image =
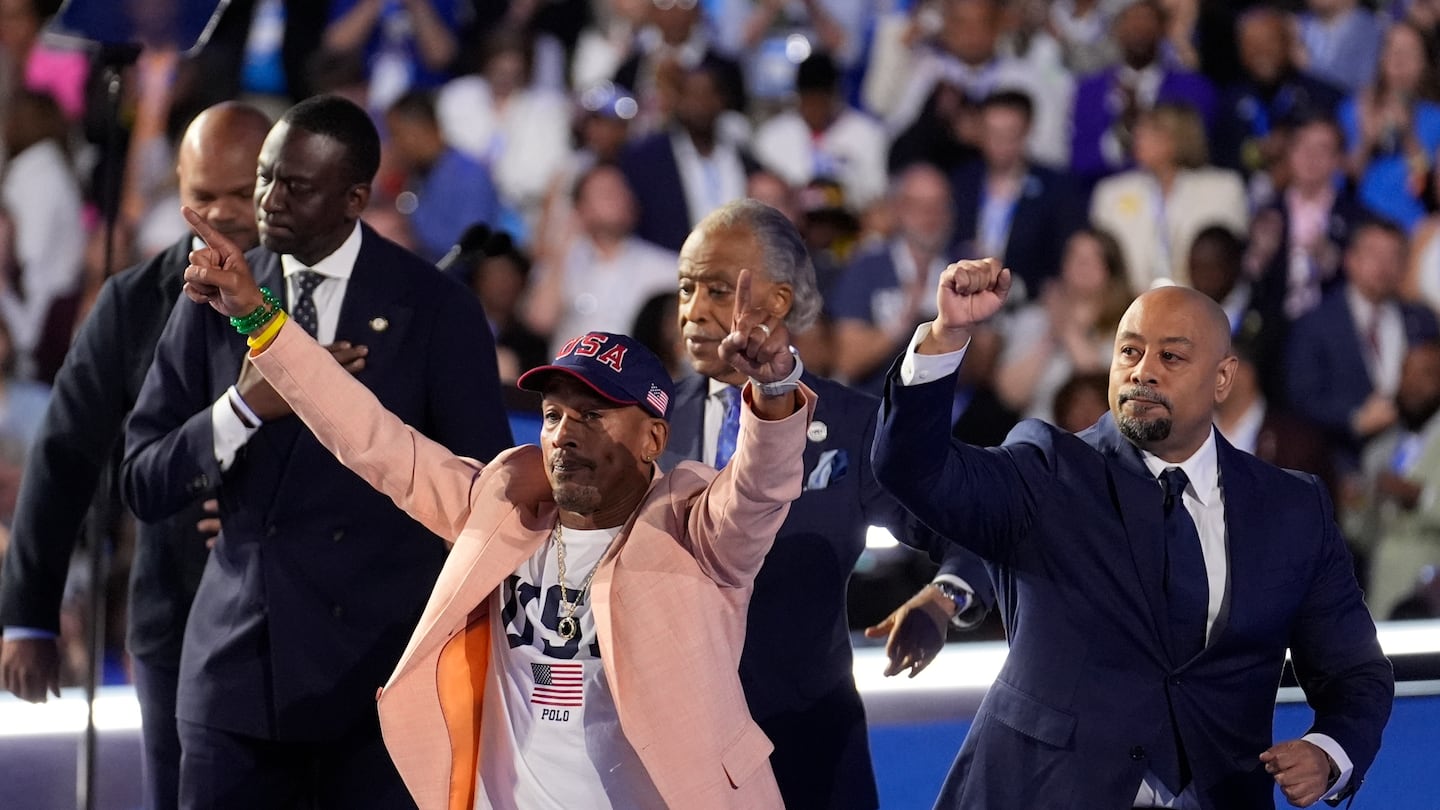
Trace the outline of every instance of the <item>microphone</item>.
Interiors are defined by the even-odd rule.
[[[484,222],[478,222],[467,227],[457,242],[436,264],[437,269],[443,272],[458,272],[459,268],[451,269],[463,256],[481,250],[492,235],[492,231]]]

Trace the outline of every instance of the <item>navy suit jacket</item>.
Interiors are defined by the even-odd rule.
[[[1353,435],[1350,425],[1351,416],[1375,390],[1362,353],[1363,340],[1353,319],[1346,298],[1346,286],[1341,284],[1327,294],[1318,306],[1295,322],[1287,339],[1285,376],[1291,407],[1303,416],[1325,429],[1352,453],[1358,452],[1358,438]],[[1423,305],[1400,303],[1407,342],[1410,346],[1440,336],[1440,327],[1433,312]]]
[[[88,511],[97,497],[112,503],[126,420],[138,396],[161,332],[180,292],[192,242],[188,236],[149,260],[107,280],[54,381],[52,396],[22,479],[0,594],[0,624],[59,632],[60,609],[71,556]],[[127,646],[131,654],[153,666],[178,667],[184,625],[208,553],[196,523],[201,518],[199,502],[207,493],[199,489],[183,509],[164,521],[138,523],[127,610]]]
[[[869,449],[875,426],[877,398],[807,373],[803,379],[819,396],[804,455],[805,488],[792,507],[755,582],[739,673],[752,716],[777,745],[772,761],[788,807],[875,808],[878,804],[863,715],[853,678],[852,652],[845,604],[848,578],[865,546],[868,525],[884,525],[898,538],[943,560],[942,571],[965,578],[986,610],[994,600],[988,575],[981,560],[925,530],[877,485],[870,468]],[[694,374],[677,385],[671,417],[671,437],[660,463],[667,471],[683,460],[703,460],[703,421],[709,378]],[[797,713],[807,718],[803,734],[787,733],[777,728]],[[823,785],[824,796],[786,787],[808,782]],[[841,724],[836,719],[844,710],[835,705],[857,707]]]
[[[183,720],[264,739],[326,741],[375,721],[374,694],[390,674],[416,624],[445,556],[445,545],[334,459],[293,415],[264,424],[223,473],[214,456],[210,407],[237,378],[247,349],[244,340],[212,308],[184,302],[170,317],[129,425],[122,474],[122,492],[137,517],[154,521],[175,512],[199,491],[217,486],[223,530],[207,564],[184,635],[177,716]],[[486,460],[511,443],[501,402],[493,342],[482,310],[473,296],[425,262],[362,225],[362,245],[340,312],[336,339],[369,346],[366,367],[356,375],[399,417],[457,453]],[[247,255],[259,284],[285,291],[279,256],[259,247]]]
[[[654,133],[630,144],[621,154],[619,165],[636,199],[639,214],[635,230],[636,236],[667,249],[678,252],[691,232],[691,217],[678,164],[671,141],[671,132],[666,130]],[[744,150],[739,150],[741,161],[747,174],[756,170],[756,164]]]
[[[1111,97],[1118,71],[1118,67],[1112,67],[1081,80],[1077,87],[1073,110],[1071,171],[1089,184],[1128,167],[1110,165],[1105,158],[1101,146],[1103,136],[1115,121],[1120,112]],[[1202,75],[1181,70],[1166,69],[1158,91],[1156,101],[1186,103],[1196,108],[1208,126],[1212,120],[1216,103],[1215,90]]]
[[[902,387],[893,374],[882,407],[874,450],[876,478],[924,522],[991,561],[1011,647],[1007,661],[984,699],[936,806],[993,810],[1118,808],[1131,806],[1146,771],[1177,773],[1176,734],[1184,743],[1198,797],[1207,810],[1273,808],[1274,784],[1257,757],[1271,746],[1276,691],[1289,648],[1297,677],[1317,715],[1311,730],[1334,738],[1355,764],[1352,785],[1359,785],[1376,754],[1393,699],[1393,673],[1379,646],[1324,488],[1314,477],[1273,468],[1215,436],[1225,512],[1228,577],[1224,602],[1204,650],[1185,661],[1171,653],[1163,582],[1163,495],[1136,448],[1121,436],[1109,414],[1078,437],[1033,419],[1020,423],[1000,448],[979,448],[947,440],[951,378]]]
[[[1003,260],[1005,265],[1024,280],[1030,297],[1037,297],[1045,280],[1058,275],[1065,244],[1069,237],[1087,221],[1078,188],[1067,175],[1041,166],[1030,166],[1014,209]],[[978,219],[984,203],[985,167],[982,161],[973,161],[960,166],[951,177],[956,213],[954,235],[959,245],[974,245],[977,235]]]

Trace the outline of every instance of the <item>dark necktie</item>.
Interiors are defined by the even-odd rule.
[[[1162,472],[1159,479],[1165,494],[1165,591],[1167,597],[1171,638],[1178,661],[1188,660],[1203,649],[1205,643],[1209,593],[1208,578],[1197,528],[1183,502],[1183,493],[1190,480],[1180,467],[1171,467]]]
[[[729,386],[724,390],[725,402],[725,408],[723,420],[717,441],[715,461],[715,469],[723,469],[734,454],[737,444],[741,405],[739,388],[735,386]]]
[[[312,270],[302,270],[295,273],[295,280],[297,292],[291,315],[299,325],[313,337],[317,337],[318,327],[318,313],[313,298],[314,289],[327,277]]]

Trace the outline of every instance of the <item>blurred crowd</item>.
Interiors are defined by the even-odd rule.
[[[232,1],[198,53],[148,48],[125,71],[118,120],[112,121],[101,71],[84,49],[41,35],[57,0],[0,0],[0,522],[10,513],[28,442],[45,408],[46,388],[106,274],[153,254],[185,234],[174,187],[175,140],[197,110],[240,96],[278,111],[313,93],[340,93],[370,110],[386,141],[367,222],[388,237],[466,277],[492,323],[505,381],[542,362],[568,337],[590,329],[631,333],[647,341],[679,374],[675,255],[694,223],[723,202],[750,195],[785,211],[808,241],[826,303],[822,319],[798,340],[807,367],[873,392],[916,325],[932,317],[937,276],[953,259],[999,255],[1014,272],[1013,308],[971,346],[954,399],[954,434],[971,442],[998,443],[1018,418],[1037,417],[1080,431],[1106,410],[1111,334],[1133,296],[1157,284],[1191,285],[1229,312],[1242,369],[1217,427],[1231,444],[1327,482],[1376,618],[1440,615],[1440,237],[1440,1],[1000,0],[430,0]],[[113,220],[114,257],[107,262],[107,221]],[[115,125],[120,149],[105,148]]]

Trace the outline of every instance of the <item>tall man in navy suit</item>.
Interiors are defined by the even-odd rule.
[[[94,498],[112,500],[126,417],[134,406],[168,316],[180,293],[193,239],[188,235],[152,258],[107,280],[55,379],[52,397],[22,480],[0,594],[0,623],[5,626],[0,668],[6,687],[26,701],[45,701],[46,690],[58,688],[59,657],[56,644],[64,585],[78,535]],[[145,807],[166,810],[177,807],[180,749],[175,720],[181,644],[186,619],[207,558],[206,539],[196,526],[209,493],[198,493],[189,505],[160,523],[140,522],[130,575],[126,644],[141,712]],[[248,249],[258,243],[253,198],[257,157],[271,121],[255,107],[228,101],[205,110],[192,121],[178,145],[177,173],[179,197],[218,231]]]
[[[803,381],[820,395],[805,452],[805,482],[754,584],[740,673],[750,712],[776,747],[770,759],[787,807],[874,810],[878,805],[863,706],[855,686],[845,600],[848,578],[865,546],[867,527],[876,524],[946,560],[936,581],[891,616],[881,629],[890,635],[891,673],[906,667],[917,673],[937,652],[949,621],[970,628],[983,619],[993,598],[987,573],[979,559],[923,530],[876,484],[868,462],[877,401],[872,397],[807,372]],[[659,463],[668,470],[687,458],[723,468],[735,448],[740,388],[746,377],[721,359],[718,348],[733,319],[736,287],[741,268],[751,269],[752,300],[795,332],[809,327],[822,306],[811,261],[799,233],[782,212],[750,198],[727,204],[703,219],[682,247],[679,268],[679,312],[687,359],[697,373],[676,385],[669,444]]]
[[[1024,146],[1033,121],[1034,107],[1031,97],[1017,91],[999,91],[980,102],[980,159],[963,164],[951,175],[955,209],[954,241],[971,256],[1000,256],[1006,264],[1022,268],[1026,298],[1038,299],[1046,280],[1058,276],[1064,247],[1069,237],[1085,223],[1086,216],[1078,188],[1067,174],[1035,164],[1027,159]]]
[[[172,312],[129,424],[122,474],[122,494],[141,520],[159,520],[181,508],[197,491],[217,487],[223,530],[209,558],[186,629],[180,664],[181,807],[189,808],[385,808],[413,806],[381,742],[373,699],[400,656],[443,562],[445,545],[333,459],[253,368],[229,324],[189,305]],[[270,131],[260,152],[255,191],[261,246],[246,256],[258,281],[286,300],[287,310],[402,419],[458,453],[487,460],[511,441],[500,398],[493,342],[477,300],[453,281],[359,222],[379,160],[379,137],[364,110],[336,96],[320,96],[292,107]]]
[[[1188,287],[1164,287],[1140,295],[1118,326],[1110,378],[1110,412],[1084,433],[1073,435],[1033,420],[1021,423],[998,449],[947,443],[952,380],[974,327],[998,313],[1010,289],[1010,272],[991,259],[952,263],[938,284],[936,320],[921,326],[888,382],[874,449],[876,478],[925,523],[990,560],[1010,636],[1010,656],[984,700],[936,806],[991,809],[1160,807],[1211,810],[1272,807],[1275,784],[1296,807],[1354,793],[1376,755],[1393,700],[1393,673],[1379,646],[1323,485],[1313,476],[1280,470],[1230,446],[1213,428],[1214,408],[1227,398],[1235,372],[1227,319],[1219,305]],[[1273,708],[1287,648],[1316,718],[1309,732],[1299,739],[1272,743]]]

